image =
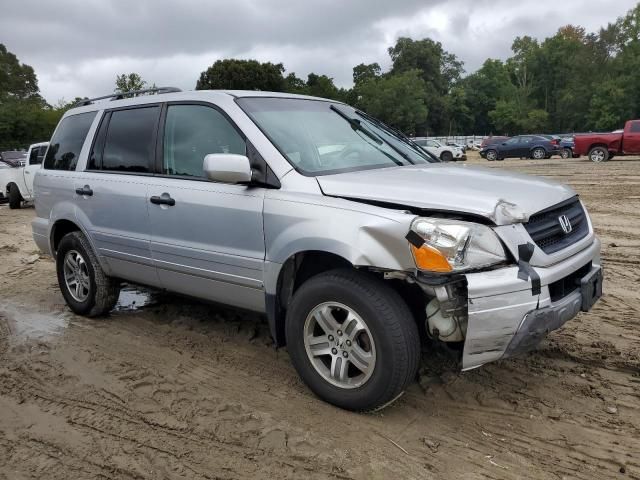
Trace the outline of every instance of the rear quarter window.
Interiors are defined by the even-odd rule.
[[[43,165],[45,169],[62,170],[75,170],[81,150],[88,132],[97,112],[89,112],[80,114],[69,116],[62,119],[51,140]]]

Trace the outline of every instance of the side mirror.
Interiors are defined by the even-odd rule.
[[[243,155],[231,154],[209,154],[204,157],[203,169],[206,176],[209,180],[220,182],[236,184],[249,183],[252,179],[252,173],[249,158]]]

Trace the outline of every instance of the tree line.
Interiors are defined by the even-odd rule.
[[[392,66],[384,72],[378,63],[356,65],[353,69],[353,86],[347,89],[336,86],[332,78],[323,74],[310,73],[305,79],[286,71],[284,64],[251,60],[229,59],[219,60],[202,72],[195,85],[195,89],[229,89],[262,90],[295,93],[335,99],[362,109],[410,135],[511,134],[542,132],[565,133],[620,128],[626,119],[640,117],[640,3],[625,15],[606,25],[597,32],[587,32],[583,27],[572,25],[563,26],[552,36],[540,41],[528,36],[516,37],[512,43],[512,54],[506,61],[488,58],[477,71],[465,76],[464,64],[456,55],[446,51],[441,43],[428,38],[417,40],[401,37],[388,50]],[[78,100],[50,105],[40,96],[35,71],[0,44],[0,149],[24,147],[33,142],[49,138],[61,115]],[[127,92],[146,87],[148,83],[135,73],[117,75],[115,90]]]

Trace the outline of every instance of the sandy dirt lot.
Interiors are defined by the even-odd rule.
[[[299,380],[284,349],[274,350],[264,318],[131,287],[123,291],[117,311],[105,319],[87,319],[70,314],[59,292],[52,260],[39,255],[30,235],[31,207],[16,212],[0,206],[0,479],[84,479],[91,478],[144,479],[332,478],[343,479],[432,478],[499,479],[640,478],[640,159],[619,159],[600,166],[583,159],[532,161],[509,160],[492,164],[476,158],[467,162],[546,176],[572,185],[585,200],[603,244],[606,273],[605,296],[589,314],[581,314],[527,356],[495,363],[462,375],[440,352],[424,351],[420,377],[394,406],[376,414],[362,415],[339,410],[315,398]]]

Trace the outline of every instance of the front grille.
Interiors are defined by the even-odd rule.
[[[545,253],[550,254],[563,249],[573,244],[586,236],[589,229],[586,214],[578,198],[575,197],[532,215],[529,220],[525,225],[525,228],[533,240]],[[571,224],[571,231],[565,234],[560,221],[560,216],[566,216]]]

